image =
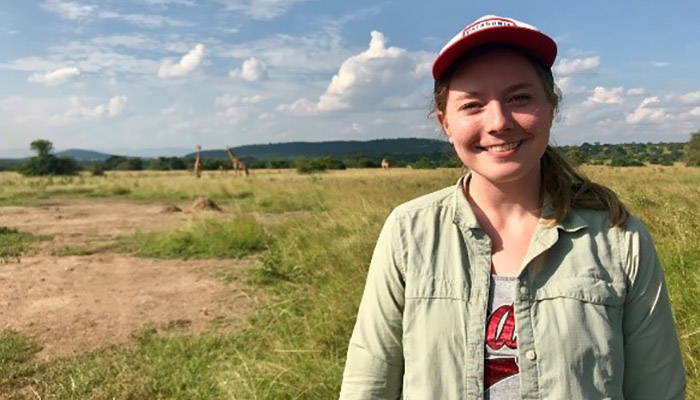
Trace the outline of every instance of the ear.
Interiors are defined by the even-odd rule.
[[[449,142],[452,143],[452,138],[450,133],[449,128],[448,122],[444,112],[441,111],[437,111],[436,116],[438,122],[443,132],[447,137]]]

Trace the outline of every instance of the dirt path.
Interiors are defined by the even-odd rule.
[[[138,258],[112,252],[108,250],[85,256],[53,256],[54,251],[65,247],[96,246],[108,244],[118,237],[141,231],[170,229],[200,216],[195,213],[161,213],[162,207],[115,200],[72,200],[55,202],[36,207],[0,207],[0,224],[36,234],[50,235],[53,239],[40,244],[36,254],[22,258],[20,263],[0,265],[0,329],[11,329],[34,338],[43,348],[37,355],[41,359],[71,355],[105,346],[129,341],[133,334],[146,327],[167,328],[190,332],[198,332],[215,327],[222,329],[236,329],[250,313],[255,301],[244,286],[236,281],[229,283],[218,277],[222,274],[234,275],[253,262],[249,260],[164,260]]]

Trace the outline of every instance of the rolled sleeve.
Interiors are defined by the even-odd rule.
[[[623,250],[623,262],[627,270],[629,285],[625,303],[623,323],[625,352],[624,391],[625,399],[637,400],[642,399],[656,400],[683,399],[685,391],[685,376],[681,353],[663,273],[657,254],[650,236],[643,224],[632,216],[626,228]]]
[[[360,305],[357,319],[349,345],[341,390],[340,399],[399,399],[401,394],[404,366],[402,340],[402,324],[404,304],[404,278],[405,270],[403,266],[399,229],[396,214],[392,213],[387,219],[378,239],[370,264],[366,284]]]

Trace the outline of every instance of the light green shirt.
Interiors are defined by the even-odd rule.
[[[685,389],[684,369],[662,271],[649,233],[638,219],[630,217],[624,229],[611,227],[606,212],[576,208],[563,222],[550,227],[540,223],[529,247],[516,287],[514,306],[518,336],[518,348],[522,398],[562,400],[640,399],[659,400],[683,398]],[[482,399],[486,313],[491,267],[491,240],[480,227],[462,191],[463,177],[456,185],[405,203],[391,213],[382,230],[373,255],[354,331],[349,346],[340,399],[417,399],[421,400]]]

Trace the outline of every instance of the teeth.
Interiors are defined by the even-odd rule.
[[[499,145],[486,147],[486,150],[492,152],[500,152],[507,151],[513,149],[519,145],[520,141],[516,142],[514,142],[503,145]]]

